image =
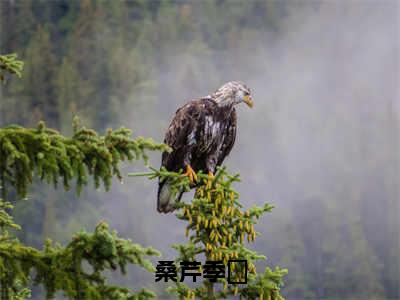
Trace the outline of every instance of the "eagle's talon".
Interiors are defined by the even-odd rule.
[[[211,188],[212,184],[213,181],[215,177],[213,173],[210,170],[208,173],[207,183],[206,185],[208,189]]]
[[[188,177],[191,184],[195,183],[197,180],[197,176],[196,172],[192,169],[190,165],[187,165],[186,168],[186,172],[183,174]]]

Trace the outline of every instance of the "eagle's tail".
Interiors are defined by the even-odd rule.
[[[159,182],[158,192],[157,197],[157,211],[161,213],[167,213],[171,212],[175,209],[174,206],[175,202],[180,201],[181,197],[182,197],[183,191],[178,192],[176,196],[172,191],[170,185],[167,179]]]

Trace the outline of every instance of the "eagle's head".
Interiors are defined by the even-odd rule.
[[[231,81],[223,85],[213,94],[211,96],[217,103],[220,106],[232,106],[238,104],[242,102],[246,103],[249,107],[253,107],[254,104],[251,95],[250,89],[243,83],[239,81]]]

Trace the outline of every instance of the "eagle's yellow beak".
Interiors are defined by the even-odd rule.
[[[243,99],[244,102],[251,108],[253,107],[254,103],[250,95],[245,95]]]

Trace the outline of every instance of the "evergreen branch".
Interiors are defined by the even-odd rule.
[[[146,248],[118,237],[115,232],[109,232],[107,223],[101,222],[92,234],[81,232],[75,235],[66,248],[48,241],[42,251],[22,244],[7,231],[11,229],[20,229],[19,225],[15,224],[9,212],[12,208],[11,204],[0,199],[0,299],[26,299],[31,292],[25,287],[29,282],[33,270],[36,275],[33,283],[44,285],[48,299],[53,298],[57,291],[62,291],[69,299],[150,299],[155,297],[154,292],[145,289],[135,292],[125,288],[108,284],[102,272],[119,269],[125,275],[127,264],[136,264],[150,272],[155,272],[154,266],[146,256],[159,256],[160,252],[150,247]],[[89,176],[93,177],[96,187],[103,183],[107,190],[110,186],[112,177],[121,178],[119,166],[122,161],[142,160],[147,161],[147,151],[170,151],[166,145],[156,143],[151,139],[139,138],[131,139],[131,131],[123,128],[114,131],[109,128],[105,136],[100,136],[94,131],[80,126],[79,120],[74,118],[74,135],[70,138],[62,136],[55,130],[47,128],[43,122],[39,123],[37,128],[25,128],[15,125],[0,129],[0,181],[3,196],[6,196],[6,187],[14,186],[19,196],[25,196],[35,173],[40,178],[56,186],[61,178],[65,189],[69,189],[71,180],[76,179],[78,193],[87,182]],[[87,271],[83,264],[91,265],[91,271]]]
[[[12,216],[8,214],[7,210],[12,210],[13,206],[10,202],[6,202],[1,199],[0,198],[0,239],[4,239],[4,236],[1,235],[6,233],[7,229],[15,229],[20,230],[21,228],[19,225],[14,223]]]
[[[13,53],[12,54],[2,55],[0,55],[0,69],[4,70],[9,73],[17,75],[19,77],[21,77],[24,64],[23,62],[17,59],[17,54]],[[4,81],[4,74],[0,72],[0,81]]]
[[[75,235],[70,243],[64,248],[47,240],[45,249],[41,251],[34,248],[22,245],[15,239],[0,243],[0,280],[6,279],[10,282],[14,282],[17,278],[27,284],[30,271],[35,270],[36,276],[34,280],[36,284],[43,284],[47,293],[47,298],[53,298],[56,292],[62,290],[68,298],[96,300],[110,299],[154,299],[155,293],[145,289],[135,293],[126,288],[119,287],[108,284],[105,276],[100,273],[106,270],[114,270],[119,268],[121,272],[125,273],[127,264],[132,263],[141,266],[151,272],[155,271],[151,261],[143,257],[148,256],[160,256],[159,252],[152,248],[145,248],[128,240],[120,239],[115,232],[110,232],[106,223],[100,222],[93,233],[81,232]],[[88,272],[87,268],[83,268],[84,263],[90,264],[92,272]],[[79,297],[76,286],[79,286]]]
[[[78,194],[87,183],[89,175],[93,177],[96,187],[102,182],[107,191],[110,186],[112,177],[123,178],[118,167],[121,162],[127,160],[131,161],[140,159],[147,160],[147,151],[169,151],[167,145],[155,143],[152,139],[147,139],[140,137],[136,139],[130,139],[131,131],[125,128],[114,130],[109,129],[104,137],[91,130],[84,127],[76,126],[76,120],[74,120],[75,130],[73,137],[69,138],[63,136],[53,129],[46,128],[44,122],[40,122],[37,128],[25,128],[17,126],[10,126],[0,130],[0,178],[4,191],[10,185],[15,187],[19,196],[26,196],[28,185],[32,183],[34,171],[42,179],[57,186],[61,177],[65,189],[69,190],[71,180],[76,179]]]
[[[245,246],[245,237],[249,243],[254,242],[258,234],[254,228],[258,220],[263,214],[272,210],[273,206],[267,203],[263,207],[254,206],[245,211],[239,200],[239,193],[232,188],[233,183],[240,181],[239,174],[231,175],[229,175],[224,167],[218,169],[213,178],[198,171],[196,190],[194,197],[190,203],[175,203],[176,217],[188,223],[185,235],[190,240],[185,244],[175,244],[171,246],[178,251],[176,262],[185,261],[194,261],[200,255],[204,254],[207,260],[221,260],[226,265],[229,260],[233,259],[246,260],[248,264],[247,285],[239,287],[234,285],[228,285],[226,279],[220,279],[215,283],[205,281],[201,287],[193,288],[181,283],[176,283],[175,287],[168,288],[168,292],[178,295],[180,299],[193,299],[197,297],[204,299],[212,299],[227,298],[238,295],[248,299],[270,299],[281,300],[280,289],[283,283],[282,279],[288,270],[277,268],[273,271],[267,267],[263,275],[257,275],[255,261],[266,259],[265,255],[261,255]],[[167,180],[172,191],[188,190],[192,187],[189,179],[180,172],[170,172],[163,168],[159,170],[150,167],[150,172],[132,173],[128,176],[144,176],[151,179]],[[239,264],[234,263],[233,267],[236,271],[233,277],[234,281],[244,281],[244,268]]]

